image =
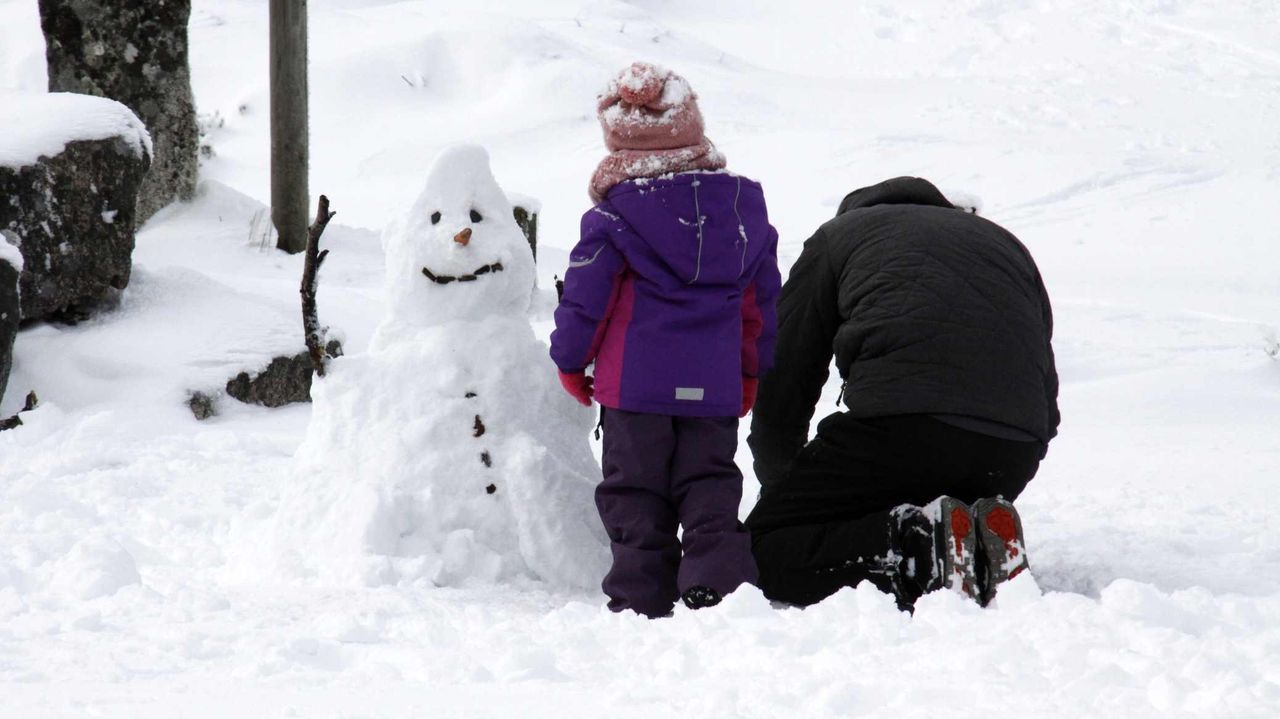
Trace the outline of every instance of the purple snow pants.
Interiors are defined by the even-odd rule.
[[[612,545],[613,566],[601,584],[613,611],[632,610],[652,618],[668,614],[683,592],[694,586],[705,586],[726,595],[743,583],[755,583],[758,577],[749,534],[738,521],[743,478],[734,461],[737,439],[738,418],[700,418],[636,413],[608,408],[603,413],[603,480],[596,490],[596,503]],[[682,543],[677,537],[677,524],[683,527]]]

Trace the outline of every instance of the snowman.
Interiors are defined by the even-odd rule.
[[[592,416],[560,391],[545,345],[535,337],[527,316],[535,282],[532,252],[513,218],[511,205],[492,176],[485,149],[466,145],[447,148],[435,161],[422,192],[405,218],[384,232],[388,310],[366,353],[339,358],[312,388],[313,412],[307,435],[296,456],[299,477],[287,487],[275,519],[278,544],[303,571],[337,583],[379,584],[420,581],[446,586],[537,580],[576,587],[597,586],[608,567],[607,541],[594,510],[593,490],[599,471],[588,444]]]

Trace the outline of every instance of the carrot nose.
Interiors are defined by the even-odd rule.
[[[465,228],[454,236],[453,241],[464,247],[465,247],[469,244],[472,234],[472,228]]]

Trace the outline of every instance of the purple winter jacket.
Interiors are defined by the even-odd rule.
[[[777,233],[769,223],[761,185],[731,173],[690,172],[659,179],[630,180],[617,185],[581,219],[581,240],[572,252],[551,340],[551,358],[563,372],[578,372],[594,361],[595,399],[605,407],[645,413],[701,417],[738,416],[742,402],[742,376],[757,377],[772,366],[776,299],[781,284],[776,255]]]

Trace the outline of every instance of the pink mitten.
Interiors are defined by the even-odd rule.
[[[565,390],[581,404],[588,407],[592,406],[593,386],[593,378],[586,376],[584,372],[567,373],[560,370],[559,375],[560,381]]]

